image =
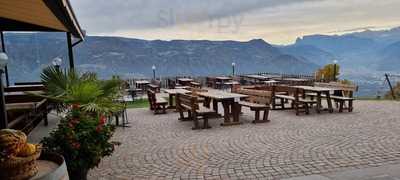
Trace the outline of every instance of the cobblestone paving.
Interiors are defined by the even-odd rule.
[[[90,172],[90,179],[275,179],[343,171],[347,170],[371,167],[394,163],[400,163],[400,102],[357,101],[355,105],[355,113],[329,113],[295,116],[294,111],[272,111],[270,116],[271,122],[263,124],[253,124],[249,122],[254,118],[254,114],[245,108],[241,120],[245,123],[239,126],[223,127],[218,126],[222,119],[210,119],[213,129],[195,131],[191,130],[192,123],[177,121],[178,114],[172,111],[165,115],[153,115],[148,109],[137,109],[129,111],[131,128],[119,128],[115,135],[115,140],[122,142],[113,155],[104,159],[99,167]]]

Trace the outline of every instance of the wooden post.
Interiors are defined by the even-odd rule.
[[[5,46],[4,38],[4,34],[3,31],[0,31],[1,39],[2,52],[6,53]],[[8,69],[6,65],[4,70],[6,81],[6,85],[7,87],[9,86],[9,82]]]
[[[74,64],[73,49],[71,33],[69,32],[66,33],[67,37],[68,52],[69,60],[69,65],[70,69],[74,69]]]
[[[4,90],[3,86],[2,77],[3,70],[1,68],[0,71],[0,104],[1,108],[0,113],[0,129],[4,129],[8,128],[7,111],[6,111],[4,95]]]

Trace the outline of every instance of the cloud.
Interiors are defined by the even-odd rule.
[[[168,27],[176,25],[197,23],[207,21],[233,16],[259,9],[276,7],[296,3],[314,1],[318,0],[229,0],[70,0],[83,27],[93,33],[103,33],[121,31],[135,29],[148,29]]]
[[[346,33],[346,30],[356,30],[361,27],[394,27],[400,25],[400,0],[392,0],[378,1],[374,0],[70,0],[82,26],[91,35],[121,36],[145,39],[198,39],[221,40],[237,40],[244,41],[256,38],[261,38],[271,43],[286,44],[293,42],[298,37],[313,34],[337,34]]]

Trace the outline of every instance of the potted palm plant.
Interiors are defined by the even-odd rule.
[[[106,118],[109,114],[120,111],[123,106],[112,101],[119,96],[121,81],[116,78],[109,80],[99,80],[94,73],[86,73],[80,74],[73,70],[65,71],[60,70],[53,67],[47,67],[41,75],[42,81],[46,88],[46,92],[45,97],[53,101],[58,111],[62,111],[65,116],[61,120],[57,129],[50,133],[50,136],[43,139],[42,142],[45,151],[58,153],[64,156],[67,166],[70,179],[86,179],[88,171],[98,165],[103,157],[111,155],[118,142],[111,141],[115,128],[111,125],[106,123]]]

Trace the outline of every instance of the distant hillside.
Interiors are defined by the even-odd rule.
[[[157,76],[194,75],[231,74],[231,62],[237,63],[236,72],[241,73],[267,72],[288,73],[305,73],[310,74],[323,65],[330,63],[336,58],[341,68],[341,77],[355,81],[360,87],[359,95],[372,95],[382,88],[382,78],[384,73],[388,72],[400,74],[400,28],[394,28],[389,30],[379,31],[368,31],[352,33],[341,35],[311,35],[298,38],[295,44],[284,46],[274,46],[258,38],[247,42],[229,41],[201,41],[181,40],[165,41],[159,40],[151,41],[136,39],[116,37],[104,37],[88,36],[85,41],[74,47],[76,67],[83,71],[95,71],[102,77],[109,77],[113,75],[120,75],[126,77],[152,77],[151,67],[154,63],[157,67]],[[52,59],[59,56],[64,60],[64,67],[67,63],[65,33],[6,33],[6,45],[10,60],[9,66],[11,81],[27,81],[38,80],[42,68],[51,64]]]
[[[280,49],[283,53],[288,54],[300,59],[306,59],[313,63],[318,65],[321,66],[331,63],[333,59],[335,59],[334,55],[330,53],[320,49],[312,45],[288,45],[290,46],[285,46],[280,48]]]
[[[378,64],[378,70],[387,71],[395,71],[400,72],[400,41],[399,41],[388,46],[381,51],[380,54],[382,58],[382,59]]]
[[[344,55],[344,54],[353,52],[360,51],[370,50],[376,48],[378,45],[375,41],[371,39],[358,37],[353,35],[345,35],[341,36],[335,35],[336,36],[320,35],[311,35],[309,36],[304,36],[303,38],[299,38],[297,39],[295,44],[298,45],[311,45],[318,48],[330,53],[338,55]]]
[[[262,40],[252,40],[247,42],[227,41],[187,41],[183,40],[165,41],[158,40],[152,41],[115,37],[103,37],[87,36],[84,42],[74,47],[76,67],[84,71],[97,71],[101,77],[109,77],[113,75],[132,76],[141,77],[145,76],[150,77],[152,74],[151,66],[155,64],[157,68],[157,75],[165,76],[174,75],[194,75],[227,74],[231,74],[231,63],[235,62],[237,66],[236,71],[240,73],[262,72],[303,73],[312,73],[319,67],[314,63],[312,63],[306,59],[299,59],[293,56],[282,53],[278,48],[274,47]],[[17,34],[7,33],[6,38],[7,48],[11,59],[10,68],[11,77],[17,81],[38,78],[41,69],[45,66],[49,64],[54,57],[61,56],[67,64],[65,34],[50,34],[46,33],[28,34]]]
[[[399,52],[393,49],[391,53],[387,52],[396,47],[396,42],[400,42],[400,28],[392,28],[394,29],[379,31],[373,31],[367,30],[367,31],[351,33],[342,35],[314,35],[306,36],[297,39],[296,43],[294,45],[286,47],[289,50],[286,52],[292,55],[295,54],[299,55],[302,54],[309,59],[318,59],[318,56],[314,56],[307,54],[311,51],[315,53],[321,51],[315,50],[315,48],[319,49],[332,55],[336,59],[338,59],[340,64],[347,69],[353,69],[361,67],[373,70],[396,70],[397,64],[400,64],[395,60],[400,58],[400,54],[396,53]],[[294,47],[299,47],[309,46],[306,48],[295,48]],[[326,58],[330,58],[329,54]],[[321,62],[321,59],[317,61]]]
[[[371,39],[375,41],[384,45],[387,45],[400,41],[400,27],[395,27],[397,28],[394,28],[387,30],[374,31],[368,30],[362,32],[350,33],[353,35],[358,37]]]

